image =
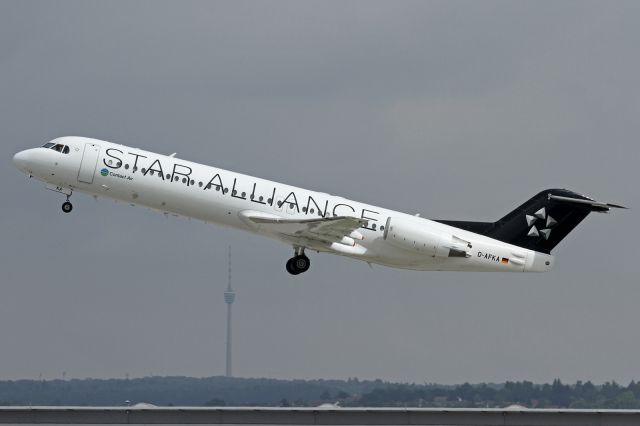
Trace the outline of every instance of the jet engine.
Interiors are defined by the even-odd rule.
[[[384,239],[399,248],[415,252],[423,253],[426,255],[434,257],[470,257],[469,251],[472,247],[471,243],[454,235],[440,233],[417,226],[415,223],[409,223],[389,217],[385,227]]]

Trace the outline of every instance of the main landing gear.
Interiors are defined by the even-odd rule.
[[[304,248],[296,248],[294,257],[288,260],[286,264],[286,271],[293,275],[297,275],[307,271],[310,266],[310,260],[304,253]]]
[[[62,204],[62,211],[65,213],[69,213],[72,211],[73,207],[73,206],[69,200],[69,196],[67,196],[67,200]]]

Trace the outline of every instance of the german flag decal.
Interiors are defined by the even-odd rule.
[[[507,264],[509,263],[509,259],[507,258],[503,258],[505,257],[501,258],[501,263],[503,264]]]

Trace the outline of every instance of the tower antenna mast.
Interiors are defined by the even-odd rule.
[[[235,299],[235,293],[232,288],[231,278],[232,280],[231,257],[231,248],[229,245],[228,252],[228,285],[224,295],[224,299],[227,306],[227,321],[226,344],[226,377],[232,377],[232,305]]]

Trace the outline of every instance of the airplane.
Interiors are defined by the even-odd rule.
[[[55,138],[42,146],[18,152],[12,159],[20,171],[45,183],[47,188],[67,196],[61,208],[66,214],[74,209],[69,199],[74,192],[86,193],[98,197],[106,197],[173,215],[188,217],[248,231],[284,242],[293,248],[294,254],[286,263],[286,269],[292,276],[306,272],[311,265],[306,250],[334,254],[390,267],[427,271],[547,272],[556,262],[551,250],[591,212],[604,212],[624,206],[601,202],[565,189],[544,189],[496,222],[476,222],[428,219],[342,198],[179,159],[175,153],[168,156],[96,139],[76,136]]]

